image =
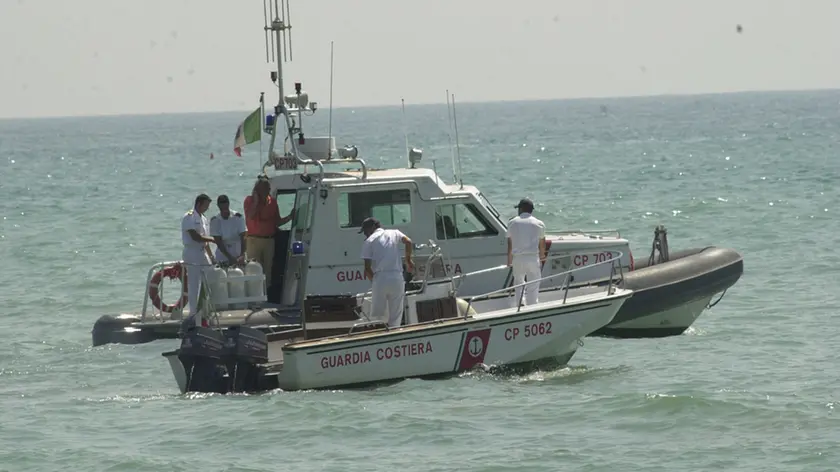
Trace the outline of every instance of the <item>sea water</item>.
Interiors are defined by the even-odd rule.
[[[153,262],[180,258],[179,220],[198,193],[229,194],[233,210],[239,210],[260,169],[259,145],[248,146],[240,159],[232,153],[234,130],[248,112],[234,113],[15,120],[0,120],[0,245],[3,339],[0,343],[0,470],[9,471],[243,471],[274,470],[655,471],[696,470],[759,471],[837,470],[840,427],[837,417],[838,289],[840,91],[502,103],[460,104],[458,110],[463,180],[478,187],[509,218],[523,195],[536,201],[535,213],[553,229],[619,229],[638,258],[647,256],[656,224],[667,226],[671,251],[709,245],[732,247],[744,256],[743,278],[684,335],[665,339],[631,340],[587,339],[567,368],[505,377],[475,371],[441,381],[408,380],[391,386],[365,390],[234,395],[180,395],[162,352],[176,346],[177,340],[91,348],[90,329],[99,315],[138,311],[145,295],[144,279]],[[333,123],[338,145],[355,144],[371,167],[396,167],[406,163],[399,107],[334,110]],[[435,166],[445,180],[453,181],[445,105],[407,106],[410,146],[424,148],[423,168]],[[307,120],[308,136],[327,134],[325,110]]]

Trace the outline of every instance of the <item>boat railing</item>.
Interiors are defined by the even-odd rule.
[[[147,273],[142,309],[140,319],[147,322],[147,317],[157,321],[162,321],[182,319],[182,314],[186,306],[186,302],[180,303],[187,296],[188,288],[185,284],[188,266],[195,265],[187,263],[182,260],[160,262],[153,264]],[[179,267],[178,276],[181,290],[174,309],[167,315],[162,308],[164,295],[162,284],[165,269]],[[206,301],[209,318],[219,318],[214,302],[212,283],[208,280],[206,271],[201,271],[202,281],[207,293]],[[229,297],[224,300],[224,305],[240,305],[255,302],[265,302],[265,296],[247,297]],[[236,282],[259,281],[265,283],[265,274],[247,275],[236,276]],[[149,306],[149,290],[152,286],[157,289],[157,295],[161,301],[161,307],[156,307],[153,303],[150,311]],[[153,279],[160,271],[161,277],[157,283],[153,283]],[[201,265],[207,268],[221,265]],[[200,318],[196,320],[197,324],[201,322]],[[262,292],[265,293],[265,285]]]
[[[432,251],[427,257],[425,266],[430,268],[435,259],[442,259],[442,250],[432,239],[427,243],[417,243],[413,244],[413,250],[431,249]],[[378,320],[371,320],[360,308],[360,313],[364,316],[366,320],[353,325],[351,332],[358,328],[375,324],[381,322]],[[429,277],[430,271],[426,271],[422,279],[417,293],[424,293]],[[372,293],[372,288],[365,292],[357,295],[357,299],[366,300]]]
[[[620,234],[619,230],[615,229],[594,229],[590,230],[580,229],[562,229],[564,230],[556,229],[546,229],[546,235],[565,235],[578,234],[585,235],[589,234],[603,236],[610,236],[620,238]]]
[[[608,296],[613,294],[616,287],[616,282],[624,279],[624,269],[620,262],[624,254],[620,251],[604,251],[610,253],[610,259],[585,266],[578,267],[541,278],[535,281],[527,281],[521,284],[507,287],[482,294],[465,298],[468,304],[461,317],[468,317],[472,302],[477,300],[486,299],[498,294],[514,292],[517,288],[533,284],[538,286],[544,281],[559,277],[566,276],[559,287],[551,287],[555,289],[564,290],[563,302],[565,305],[571,285],[572,274],[578,271],[602,265],[611,264],[611,270],[609,278],[603,280],[607,282],[606,292]],[[452,295],[456,296],[462,281],[469,277],[511,268],[505,264],[452,276],[446,277],[452,285]],[[427,267],[431,267],[434,259],[443,258],[442,249],[431,240],[426,244],[414,244],[414,249],[432,248],[432,252],[427,256]],[[367,319],[356,324],[350,330],[380,322],[378,320],[371,320],[360,308],[360,313]],[[430,271],[426,271],[417,293],[423,293],[428,283]],[[372,293],[372,288],[364,293],[358,294],[356,298],[367,299]],[[517,312],[521,310],[525,290],[522,290],[517,308]],[[547,258],[546,262],[557,259],[561,259],[568,256],[560,255]],[[459,282],[456,287],[455,281]]]
[[[367,166],[364,160],[360,158],[347,158],[325,159],[302,159],[298,156],[294,156],[298,166],[302,166],[313,165],[319,167],[319,181],[323,183],[325,171],[325,165],[330,164],[360,164],[362,175],[360,180],[365,181],[367,180]],[[267,168],[274,165],[274,159],[270,158],[263,166],[262,171],[262,175],[267,175]]]
[[[362,158],[339,158],[337,159],[331,159],[321,160],[322,165],[335,164],[351,164],[353,163],[360,164],[362,173],[361,180],[366,182],[367,178],[367,166],[365,162]]]
[[[151,298],[148,291],[154,286],[157,290],[158,295],[163,301],[163,288],[161,283],[163,278],[157,283],[153,285],[152,280],[156,273],[161,272],[168,268],[181,267],[179,280],[181,283],[181,292],[178,298],[180,300],[186,292],[186,288],[183,283],[186,272],[186,267],[182,261],[167,261],[156,263],[152,265],[148,272],[144,289],[141,316],[141,321],[147,321],[147,316],[153,319],[162,321],[166,319],[162,309],[157,309],[152,303],[151,315],[148,315],[149,309],[149,302]]]
[[[426,270],[424,270],[423,276],[419,290],[422,292],[427,285],[432,270],[431,269],[436,259],[443,261],[442,248],[436,244],[431,238],[428,243],[413,244],[413,249],[416,250],[431,249],[432,251],[427,257],[425,265]]]
[[[619,280],[623,280],[623,268],[619,262],[623,256],[623,252],[619,251],[605,251],[610,253],[610,259],[585,266],[578,267],[562,272],[557,273],[532,281],[527,281],[520,284],[514,285],[482,294],[465,298],[468,304],[463,316],[467,318],[472,302],[483,299],[487,299],[497,294],[508,293],[522,287],[522,289],[517,305],[517,312],[521,310],[522,306],[522,300],[525,294],[524,286],[535,285],[537,289],[542,282],[562,276],[565,277],[559,288],[564,290],[563,303],[567,300],[572,274],[578,271],[588,269],[596,266],[610,264],[611,266],[611,273],[607,284],[606,291],[607,295],[612,295],[616,287],[615,281],[617,272],[619,276]],[[463,274],[452,277],[452,281],[459,280],[459,282],[468,277],[504,269],[510,269],[507,264]],[[547,258],[546,262],[555,259],[559,259],[566,256],[555,256],[557,257]],[[455,289],[456,296],[460,284]]]

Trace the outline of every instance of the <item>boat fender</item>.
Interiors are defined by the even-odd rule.
[[[148,294],[154,306],[163,312],[171,313],[176,309],[180,309],[188,302],[187,287],[188,287],[187,274],[182,268],[179,263],[174,266],[160,270],[154,274],[149,283]],[[175,304],[171,306],[161,301],[159,293],[159,285],[165,275],[171,280],[183,278],[182,284],[184,288],[182,297]]]
[[[477,313],[471,305],[465,300],[461,298],[456,298],[456,304],[459,316],[464,316],[466,313],[470,316],[476,315]]]

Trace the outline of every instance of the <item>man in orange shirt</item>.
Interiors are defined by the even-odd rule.
[[[255,260],[261,264],[266,278],[266,287],[271,287],[271,279],[275,245],[274,236],[278,227],[291,220],[295,216],[294,208],[287,217],[281,217],[276,200],[270,196],[270,182],[265,178],[259,178],[255,184],[251,195],[244,198],[244,209],[247,229],[246,252],[249,259]]]

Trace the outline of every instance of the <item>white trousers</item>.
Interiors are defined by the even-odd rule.
[[[542,277],[541,272],[541,264],[537,255],[526,255],[518,256],[514,255],[512,260],[513,278],[513,286],[523,284],[526,280],[531,281],[539,280]],[[511,306],[516,307],[521,297],[523,305],[532,305],[538,303],[540,281],[533,283],[529,283],[524,286],[525,294],[525,298],[522,298],[523,286],[515,289],[515,296]]]
[[[222,241],[228,251],[234,258],[238,258],[242,253],[242,248],[239,239],[233,241]],[[215,250],[215,257],[218,262],[230,262],[227,258],[217,246]]]
[[[389,327],[399,327],[402,323],[405,295],[405,284],[402,273],[393,273],[395,274],[385,273],[375,274],[372,284],[371,305],[370,320],[381,320],[387,322]]]
[[[198,309],[198,305],[200,285],[202,280],[203,272],[208,271],[212,268],[210,260],[205,251],[192,248],[185,248],[183,252],[183,259],[187,269],[188,286],[189,316],[194,315]]]

